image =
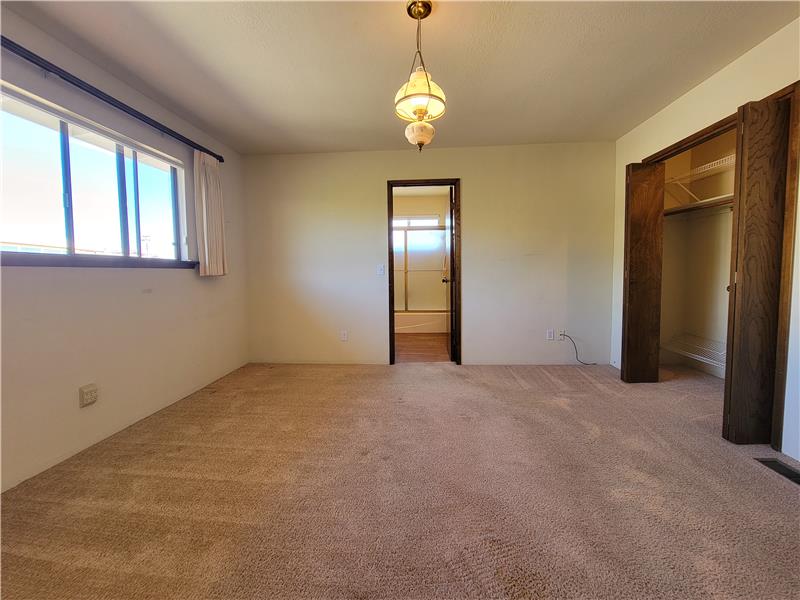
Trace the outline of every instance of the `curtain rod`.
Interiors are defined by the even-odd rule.
[[[0,39],[3,48],[43,69],[59,77],[63,80],[119,110],[190,147],[203,152],[217,159],[220,163],[224,162],[223,156],[216,153],[179,133],[104,92],[11,40],[3,34]]]

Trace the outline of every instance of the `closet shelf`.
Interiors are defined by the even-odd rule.
[[[668,343],[663,345],[662,348],[671,352],[711,365],[722,368],[725,366],[726,345],[723,343],[686,333],[680,333],[670,339]]]
[[[735,165],[736,154],[730,154],[714,161],[699,166],[687,172],[680,175],[668,178],[665,183],[688,183],[702,179],[733,169]]]

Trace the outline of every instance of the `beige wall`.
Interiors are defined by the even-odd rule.
[[[662,346],[669,343],[675,335],[686,334],[725,344],[727,339],[728,295],[726,289],[729,278],[732,223],[732,211],[728,206],[666,217],[664,225],[664,248],[662,277],[661,338]],[[724,378],[724,369],[662,351],[662,362],[682,362]]]
[[[2,489],[6,489],[202,387],[246,362],[245,277],[240,158],[232,151],[74,53],[22,19],[4,9],[2,31],[16,41],[159,120],[226,155],[222,171],[231,274],[222,278],[201,278],[192,270],[49,268],[2,267]],[[119,115],[57,82],[37,74],[26,86],[60,86],[57,99],[79,113],[122,131],[131,124]],[[144,142],[186,159],[192,155],[179,144],[166,149],[164,137],[150,130],[138,132]],[[79,410],[77,387],[96,381],[101,398],[95,405]],[[13,67],[4,54],[4,77],[25,77],[24,69]]]
[[[259,362],[388,362],[388,278],[376,275],[376,266],[387,263],[386,182],[391,179],[462,178],[462,226],[463,360],[467,363],[570,363],[575,360],[569,342],[546,342],[546,328],[567,328],[578,341],[585,359],[606,363],[609,351],[613,199],[613,145],[600,143],[537,145],[454,149],[427,148],[421,155],[414,151],[370,152],[252,157],[245,158],[250,313],[250,357]],[[340,342],[339,331],[348,329],[350,341]]]
[[[611,363],[619,367],[621,339],[625,184],[624,173],[626,164],[640,161],[645,157],[735,112],[739,106],[749,101],[757,100],[800,79],[800,20],[796,20],[682,96],[616,141],[614,243],[611,348]],[[796,388],[792,388],[786,397],[787,413],[792,415],[792,420],[785,420],[784,439],[792,439],[791,447],[784,445],[784,451],[800,459],[800,423],[796,417],[800,403]],[[800,316],[795,304],[791,319],[796,323]],[[796,261],[800,260],[800,244],[796,244]],[[800,359],[794,354],[790,359],[790,364],[796,364]],[[793,339],[793,349],[798,347],[797,341]]]

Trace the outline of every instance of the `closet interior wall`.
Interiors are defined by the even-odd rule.
[[[735,172],[736,131],[730,130],[665,161],[665,180],[661,309],[660,364],[684,364],[724,378],[728,320],[728,286],[731,254],[732,206]]]

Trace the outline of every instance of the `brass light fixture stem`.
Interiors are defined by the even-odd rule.
[[[417,21],[416,40],[416,51],[413,57],[411,68],[409,74],[409,81],[413,73],[418,55],[420,64],[426,76],[426,80],[429,97],[431,93],[430,76],[426,67],[421,49],[421,20],[427,17],[430,13],[432,9],[432,2],[429,0],[409,0],[407,7],[408,14]],[[417,115],[418,120],[424,120],[424,113]],[[424,112],[426,112],[430,101],[429,99]],[[406,89],[409,86],[407,82]]]

